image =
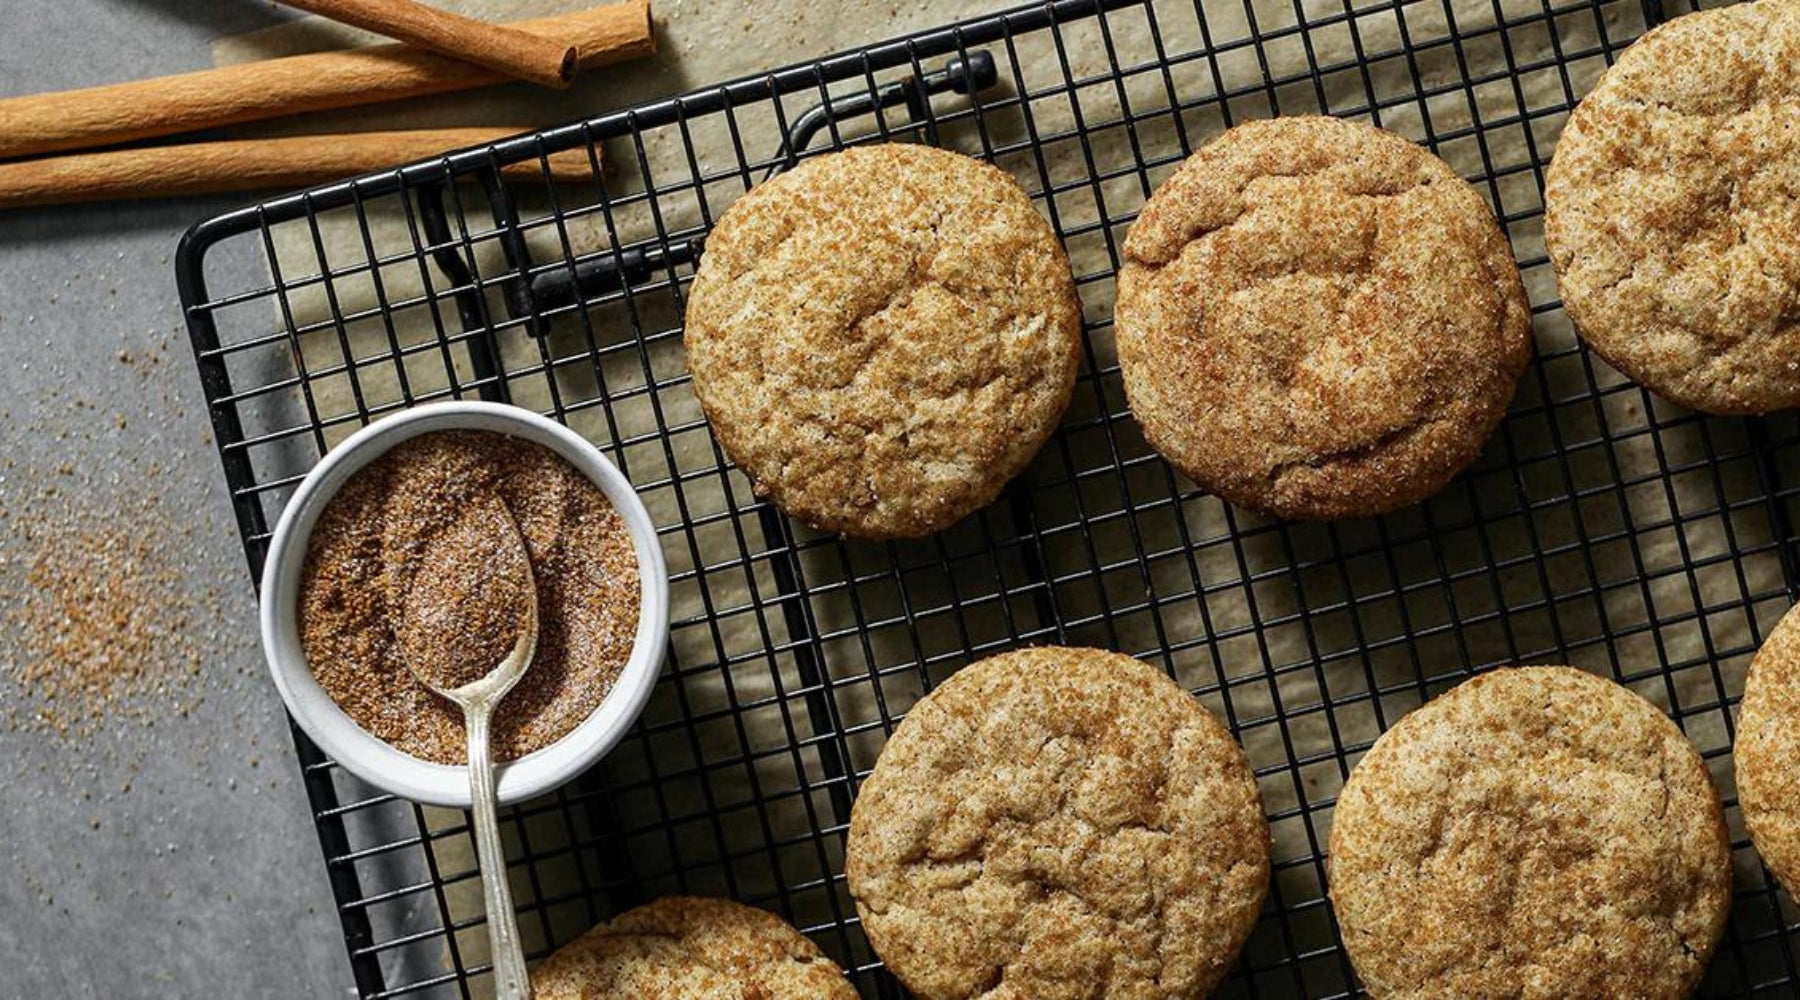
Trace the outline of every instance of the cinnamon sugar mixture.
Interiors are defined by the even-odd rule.
[[[591,714],[610,690],[632,652],[641,584],[632,542],[622,519],[598,487],[552,452],[524,441],[486,432],[449,431],[426,434],[401,444],[354,475],[324,509],[312,535],[301,593],[302,642],[310,667],[324,688],[362,728],[408,754],[439,763],[461,763],[467,755],[460,711],[413,678],[400,642],[403,633],[430,627],[431,621],[465,632],[466,647],[443,637],[426,642],[415,635],[406,652],[433,656],[429,676],[484,676],[515,639],[519,593],[509,591],[506,549],[517,545],[492,533],[506,531],[495,501],[510,512],[530,561],[537,593],[540,633],[532,665],[495,713],[494,750],[497,760],[515,759],[558,740]]]

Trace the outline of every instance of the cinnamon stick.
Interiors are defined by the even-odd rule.
[[[500,72],[508,76],[559,89],[568,86],[576,69],[577,50],[565,41],[457,15],[412,0],[283,0],[287,5],[386,36],[408,44]]]
[[[483,86],[507,79],[492,70],[405,45],[385,45],[353,50],[294,56],[135,82],[0,100],[0,159],[124,142],[287,115],[379,102]],[[512,23],[511,27],[574,45],[581,67],[590,68],[655,52],[647,0],[628,0],[571,14]]]
[[[70,155],[0,164],[0,208],[118,199],[306,187],[386,169],[517,134],[521,129],[505,127],[353,133],[197,143]],[[583,148],[503,167],[504,174],[522,179],[543,179],[547,162],[550,180],[595,184],[592,162]]]

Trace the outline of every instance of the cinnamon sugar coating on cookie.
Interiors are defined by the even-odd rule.
[[[1765,0],[1681,16],[1649,32],[1627,49],[1573,113],[1557,144],[1546,182],[1545,237],[1566,309],[1586,343],[1628,377],[1688,408],[1719,414],[1755,414],[1800,406],[1800,2]]]
[[[1499,669],[1466,682],[1409,714],[1382,736],[1353,771],[1334,809],[1329,852],[1330,894],[1350,959],[1372,998],[1422,1000],[1444,997],[1545,1000],[1685,998],[1698,983],[1724,927],[1732,896],[1730,847],[1718,800],[1701,757],[1672,721],[1653,705],[1617,684],[1566,666]]]
[[[1800,887],[1800,610],[1789,609],[1753,659],[1742,700],[1733,752],[1737,787],[1744,819],[1760,857],[1792,896]]]
[[[858,996],[840,969],[801,933],[772,913],[724,899],[689,897],[665,897],[618,916],[558,950],[532,972],[533,995],[538,1000],[854,1000]]]
[[[1067,258],[1053,232],[1012,177],[991,166],[943,149],[879,144],[812,159],[749,192],[727,211],[711,234],[689,298],[685,342],[695,390],[716,436],[756,489],[794,517],[822,530],[875,539],[923,536],[945,527],[992,501],[1006,481],[1022,471],[1058,423],[1072,392],[1080,351],[1080,311]]]
[[[1152,446],[1195,482],[1233,503],[1293,519],[1331,519],[1371,515],[1407,506],[1437,491],[1476,456],[1505,411],[1530,352],[1530,315],[1517,267],[1486,203],[1442,161],[1399,136],[1361,124],[1320,117],[1290,117],[1241,124],[1208,143],[1157,189],[1127,238],[1116,313],[1118,350],[1130,406]]]
[[[1096,650],[1049,647],[1015,651],[969,665],[913,708],[885,748],[854,804],[845,873],[871,943],[892,971],[923,1000],[1202,997],[1224,977],[1256,921],[1270,877],[1269,836],[1254,776],[1230,732],[1166,675],[1130,657]]]

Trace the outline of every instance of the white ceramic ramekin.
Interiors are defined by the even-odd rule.
[[[314,742],[352,773],[378,788],[427,804],[467,808],[470,802],[466,768],[427,762],[401,752],[359,727],[319,685],[307,664],[300,639],[299,602],[302,573],[312,530],[327,502],[354,473],[402,441],[429,432],[458,429],[498,432],[549,448],[598,485],[624,519],[634,543],[641,582],[639,623],[631,656],[611,690],[594,713],[556,743],[498,767],[498,799],[509,804],[548,792],[584,771],[619,742],[643,708],[656,681],[667,644],[669,605],[668,573],[651,518],[628,480],[595,446],[565,426],[521,408],[484,402],[452,402],[419,406],[379,420],[337,445],[305,478],[284,511],[273,534],[262,577],[260,619],[263,647],[274,681],[290,713]]]

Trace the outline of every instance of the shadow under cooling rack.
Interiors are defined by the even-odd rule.
[[[1160,664],[1229,723],[1255,764],[1275,836],[1275,888],[1225,996],[1342,997],[1355,989],[1323,892],[1331,803],[1355,759],[1398,716],[1477,669],[1502,663],[1567,661],[1622,680],[1670,712],[1704,752],[1728,804],[1741,892],[1703,994],[1794,993],[1793,910],[1755,860],[1730,793],[1732,716],[1749,655],[1795,594],[1800,430],[1792,416],[1747,421],[1696,417],[1648,396],[1580,348],[1560,307],[1540,239],[1542,174],[1567,113],[1622,47],[1677,8],[1634,2],[1064,2],[1028,7],[238,211],[195,227],[179,253],[178,281],[250,567],[259,570],[269,529],[299,479],[331,445],[380,415],[435,398],[499,398],[552,415],[598,442],[641,489],[661,531],[675,590],[670,654],[652,703],[628,741],[577,783],[502,816],[527,947],[539,956],[624,907],[670,892],[728,895],[776,910],[809,932],[871,997],[901,995],[864,940],[842,880],[843,836],[856,787],[906,708],[964,663],[1034,641],[1110,646]],[[1484,457],[1437,498],[1389,517],[1327,525],[1279,523],[1229,508],[1174,474],[1146,445],[1124,406],[1109,323],[1120,240],[1151,191],[1194,148],[1238,120],[1320,112],[1374,122],[1427,145],[1478,187],[1508,230],[1535,307],[1536,358]],[[1071,411],[1033,466],[991,509],[923,542],[872,545],[813,534],[758,500],[713,443],[687,380],[681,345],[682,299],[712,221],[752,185],[806,156],[869,141],[927,141],[995,162],[1028,189],[1068,245],[1083,299],[1087,350]],[[295,735],[358,987],[367,996],[469,996],[487,992],[485,927],[466,818],[373,793]],[[591,181],[554,186],[497,175],[500,163],[536,163],[566,148],[589,151]]]

